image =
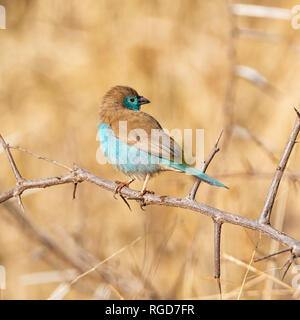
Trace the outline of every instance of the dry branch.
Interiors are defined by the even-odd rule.
[[[221,210],[186,198],[175,198],[166,196],[162,196],[154,194],[145,194],[143,197],[147,205],[156,205],[176,207],[185,209],[200,213],[223,222],[225,222],[261,232],[266,235],[293,249],[298,252],[297,256],[300,256],[300,242],[293,238],[275,229],[269,225],[259,224],[257,220],[246,218],[242,216]],[[0,194],[0,203],[9,200],[19,193],[23,193],[25,190],[39,188],[44,188],[69,183],[80,182],[87,181],[112,192],[114,191],[117,185],[115,182],[101,178],[81,168],[76,168],[72,173],[46,178],[34,180],[26,180],[20,185]],[[122,194],[127,197],[138,197],[140,191],[124,187],[122,190]]]
[[[297,110],[297,119],[274,177],[269,193],[267,197],[265,206],[268,210],[263,210],[259,219],[250,219],[240,215],[218,209],[196,201],[188,197],[176,198],[154,194],[145,194],[143,198],[145,205],[155,205],[176,207],[203,214],[212,218],[215,224],[215,269],[214,276],[218,281],[220,276],[220,246],[221,226],[224,222],[255,230],[262,233],[286,246],[291,252],[291,256],[287,263],[288,267],[300,254],[300,242],[286,234],[276,229],[269,224],[270,213],[276,196],[280,181],[300,129],[300,118]],[[9,147],[0,134],[0,140],[6,152],[9,161],[17,180],[16,186],[0,194],[0,204],[15,197],[21,199],[21,196],[26,190],[40,188],[45,188],[57,185],[71,183],[76,185],[82,182],[87,181],[112,192],[116,189],[117,183],[99,177],[81,168],[75,166],[71,172],[61,175],[41,179],[31,180],[24,180],[19,172],[12,156],[10,152]],[[48,247],[52,248],[55,246],[62,257],[71,262],[71,264],[82,271],[87,271],[86,265],[78,265],[78,261],[72,261],[73,258],[68,256],[66,252],[62,252],[61,248],[56,244],[49,242],[49,237],[44,238],[44,234],[40,234],[35,228],[26,221],[26,216],[18,215],[18,218],[32,231],[41,238],[41,242]],[[122,196],[128,198],[137,198],[139,195],[139,191],[124,187],[122,190]],[[205,170],[218,150],[219,137],[206,163]],[[41,159],[54,162],[47,158],[39,156]],[[18,150],[27,152],[25,149],[18,148]],[[197,191],[198,186],[193,189]],[[105,278],[109,277],[107,273]]]
[[[208,157],[205,161],[203,166],[202,171],[203,172],[205,173],[209,165],[218,151],[220,150],[218,146],[220,140],[222,136],[223,131],[222,130],[218,137],[215,144]],[[194,184],[189,193],[188,196],[189,199],[194,200],[198,189],[200,185],[201,181],[200,179],[197,179]]]
[[[300,130],[300,114],[296,108],[295,110],[297,115],[294,127],[292,131],[281,159],[276,170],[273,180],[271,185],[262,211],[260,216],[258,220],[260,224],[269,224],[272,210],[275,199],[278,191],[279,185],[285,169],[291,153],[294,146],[296,142],[297,137]]]

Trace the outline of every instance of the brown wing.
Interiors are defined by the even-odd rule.
[[[174,139],[167,134],[162,128],[158,121],[148,114],[143,112],[129,111],[125,110],[118,118],[118,120],[114,120],[111,124],[112,129],[117,137],[122,141],[123,141],[153,155],[169,160],[175,160],[180,161],[182,157],[182,148],[176,143]],[[127,133],[124,129],[125,121],[127,121]]]

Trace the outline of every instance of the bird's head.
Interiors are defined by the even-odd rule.
[[[123,86],[116,86],[112,88],[105,94],[105,95],[102,102],[102,106],[109,107],[119,107],[126,108],[132,110],[139,111],[141,107],[141,105],[145,104],[150,103],[150,101],[142,96],[141,96],[133,89],[129,87]]]

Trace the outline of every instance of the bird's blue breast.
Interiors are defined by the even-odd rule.
[[[113,131],[108,124],[100,123],[98,131],[99,135],[100,143],[101,148],[104,154],[110,163],[126,174],[131,175],[143,176],[148,173],[152,174],[159,171],[158,158],[131,145],[129,145],[123,142],[116,137]]]

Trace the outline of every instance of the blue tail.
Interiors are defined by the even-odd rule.
[[[191,167],[185,164],[179,164],[172,162],[170,162],[170,166],[174,168],[184,172],[188,174],[192,175],[209,184],[228,189],[230,188],[214,179],[213,179],[206,174],[197,169],[193,167]]]

